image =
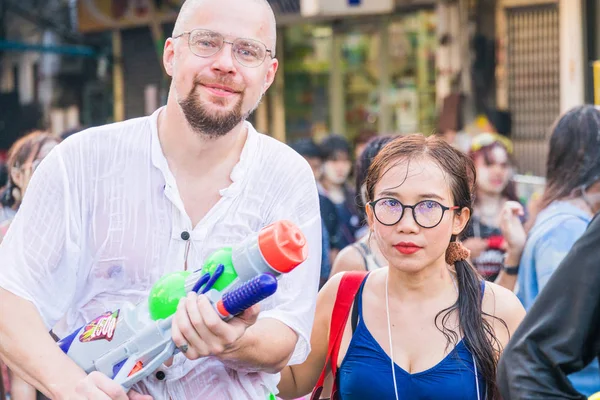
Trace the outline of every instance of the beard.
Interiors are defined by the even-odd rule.
[[[212,82],[203,82],[197,78],[194,80],[194,84],[187,97],[178,102],[188,123],[194,131],[212,139],[220,137],[225,135],[243,121],[247,119],[251,112],[243,113],[242,107],[245,91],[239,90],[239,98],[231,110],[223,112],[211,112],[196,92],[199,85],[212,83],[219,84],[234,88],[237,87],[223,79]],[[225,105],[228,100],[216,97],[213,101],[219,105]]]

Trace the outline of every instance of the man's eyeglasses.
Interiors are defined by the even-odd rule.
[[[232,54],[237,61],[242,65],[250,68],[254,68],[260,66],[266,58],[268,53],[273,59],[272,51],[267,49],[266,45],[258,41],[251,39],[240,38],[236,39],[232,42],[226,41],[223,35],[213,31],[201,29],[195,29],[188,32],[184,32],[172,38],[175,39],[187,34],[188,36],[188,44],[191,52],[197,56],[206,58],[214,55],[219,52],[226,43],[232,45]]]
[[[458,209],[458,206],[448,207],[444,206],[437,202],[432,200],[425,200],[413,205],[405,205],[396,199],[385,197],[368,203],[373,210],[375,218],[382,224],[388,226],[392,226],[396,224],[402,219],[405,209],[412,209],[413,218],[418,225],[424,228],[434,228],[442,221],[445,211]]]

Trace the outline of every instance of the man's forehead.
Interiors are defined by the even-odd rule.
[[[181,21],[176,26],[177,33],[198,29],[212,30],[232,39],[240,37],[256,39],[266,43],[269,47],[274,44],[270,40],[274,30],[272,13],[268,5],[261,4],[264,0],[197,0],[190,4],[186,4],[182,10]]]

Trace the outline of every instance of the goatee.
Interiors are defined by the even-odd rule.
[[[188,123],[196,132],[204,135],[210,138],[217,138],[223,136],[229,132],[241,122],[247,118],[249,113],[245,115],[242,112],[242,106],[244,95],[243,91],[239,93],[239,99],[231,110],[224,113],[210,112],[200,99],[196,90],[201,83],[196,79],[194,85],[187,97],[179,101],[181,108]],[[225,105],[226,100],[216,97],[216,101]]]

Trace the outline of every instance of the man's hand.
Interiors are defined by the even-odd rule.
[[[95,371],[91,373],[78,383],[72,393],[68,394],[65,398],[69,400],[105,399],[116,400],[152,400],[152,397],[147,395],[142,395],[132,390],[127,393],[124,390],[120,385],[103,374]]]
[[[256,305],[248,309],[242,314],[226,322],[221,319],[206,296],[191,293],[185,298],[180,300],[177,311],[173,318],[172,327],[172,337],[175,344],[188,359],[192,360],[208,356],[214,356],[218,357],[229,352],[237,350],[237,344],[248,328],[256,322],[260,307]]]

